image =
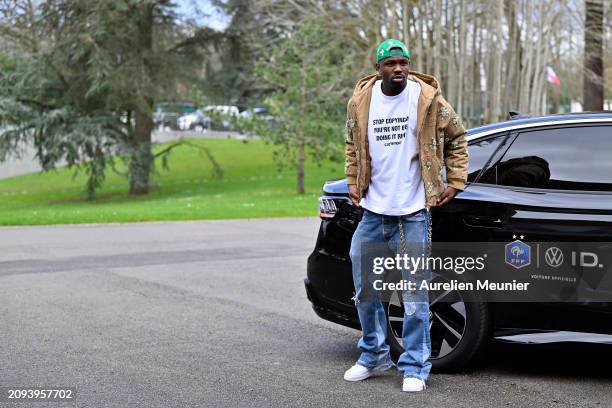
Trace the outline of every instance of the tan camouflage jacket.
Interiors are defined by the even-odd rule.
[[[411,71],[408,79],[418,82],[421,87],[417,111],[417,137],[421,170],[426,196],[426,209],[436,205],[436,198],[444,191],[443,169],[446,168],[446,178],[448,185],[458,190],[463,190],[467,179],[468,160],[465,130],[458,116],[450,105],[442,96],[436,79],[429,75]],[[376,75],[370,75],[358,81],[347,108],[346,157],[345,173],[349,185],[357,185],[360,199],[369,186],[371,174],[371,158],[369,152],[367,130],[369,111],[373,84],[380,78]]]

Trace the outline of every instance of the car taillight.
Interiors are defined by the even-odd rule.
[[[323,218],[333,218],[337,212],[337,208],[335,204],[333,199],[323,198],[325,197],[320,197],[319,199],[319,203],[320,217]]]
[[[344,197],[339,197],[323,196],[319,198],[319,205],[320,217],[326,219],[333,218],[337,213],[341,205],[345,204],[351,204],[349,199]]]

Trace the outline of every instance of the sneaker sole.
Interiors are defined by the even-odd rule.
[[[406,389],[402,387],[402,392],[420,392],[425,391],[426,387],[424,384],[422,388],[418,390],[412,389]]]
[[[344,377],[344,380],[351,382],[356,382],[364,380],[376,374],[384,372],[394,367],[394,364],[388,364],[390,365],[381,366],[377,367],[366,373],[362,376],[358,377],[348,378]]]

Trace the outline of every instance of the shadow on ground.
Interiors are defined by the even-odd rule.
[[[500,374],[527,375],[549,375],[557,377],[574,378],[591,378],[612,379],[612,371],[609,367],[612,363],[612,345],[602,344],[574,343],[560,343],[541,345],[535,345],[496,343],[491,346],[488,356],[480,368],[493,370]]]

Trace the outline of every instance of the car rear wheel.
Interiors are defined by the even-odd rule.
[[[490,337],[491,322],[487,304],[477,299],[472,293],[450,290],[444,291],[429,291],[430,305],[430,319],[431,353],[430,360],[432,364],[432,370],[439,372],[455,372],[467,369],[474,365],[482,355]],[[387,340],[390,346],[393,360],[397,361],[403,350],[401,338],[404,308],[399,295],[396,291],[386,305],[388,328]],[[434,274],[432,278],[433,282],[449,280],[439,275]]]

